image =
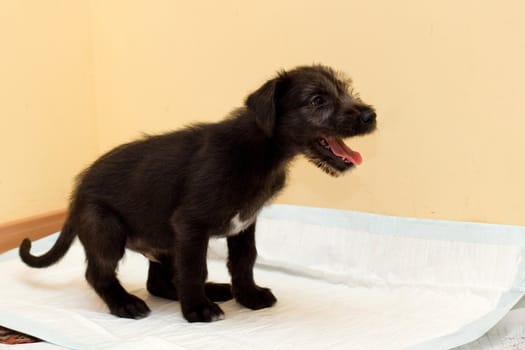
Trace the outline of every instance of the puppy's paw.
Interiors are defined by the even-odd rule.
[[[273,306],[277,300],[273,294],[270,289],[256,286],[252,286],[252,287],[240,289],[241,290],[234,290],[234,295],[236,300],[242,305],[253,310],[256,310]]]
[[[137,297],[133,295],[128,295],[118,302],[113,304],[109,306],[111,314],[115,315],[119,317],[137,319],[145,317],[150,313],[150,309],[144,301]]]
[[[183,314],[187,321],[192,322],[211,322],[223,319],[224,317],[224,313],[220,307],[216,304],[210,301],[203,301],[203,302],[187,307],[183,307]]]

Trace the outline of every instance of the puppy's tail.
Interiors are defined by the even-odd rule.
[[[59,261],[66,253],[69,249],[76,235],[72,229],[68,219],[64,225],[62,230],[57,240],[51,249],[47,252],[40,256],[35,256],[30,253],[31,247],[31,241],[27,238],[23,240],[19,248],[19,255],[24,263],[35,268],[40,268],[47,267]]]

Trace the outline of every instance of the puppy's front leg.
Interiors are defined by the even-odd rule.
[[[245,230],[238,234],[227,238],[229,254],[228,263],[228,267],[232,280],[232,289],[235,299],[242,305],[254,310],[273,306],[277,300],[269,289],[260,287],[255,284],[253,276],[253,268],[257,254],[255,243],[255,222]]]
[[[208,238],[206,235],[190,235],[177,232],[176,236],[175,259],[177,274],[177,284],[182,311],[185,318],[190,322],[211,322],[222,318],[224,314],[218,305],[209,300],[205,293],[205,282],[207,275],[206,252],[207,254]]]

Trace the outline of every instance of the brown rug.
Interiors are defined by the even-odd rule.
[[[18,344],[31,343],[40,342],[41,340],[37,338],[28,335],[0,326],[0,344],[6,344],[13,345]]]

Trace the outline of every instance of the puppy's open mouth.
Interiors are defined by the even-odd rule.
[[[322,136],[312,143],[306,153],[308,159],[329,174],[333,176],[338,176],[343,172],[353,167],[362,163],[362,158],[359,152],[357,152],[348,147],[341,138],[326,136]]]
[[[359,152],[354,151],[345,144],[342,139],[326,137],[321,137],[319,140],[319,144],[325,149],[331,152],[335,156],[339,157],[343,162],[358,165],[362,164],[362,158]]]

